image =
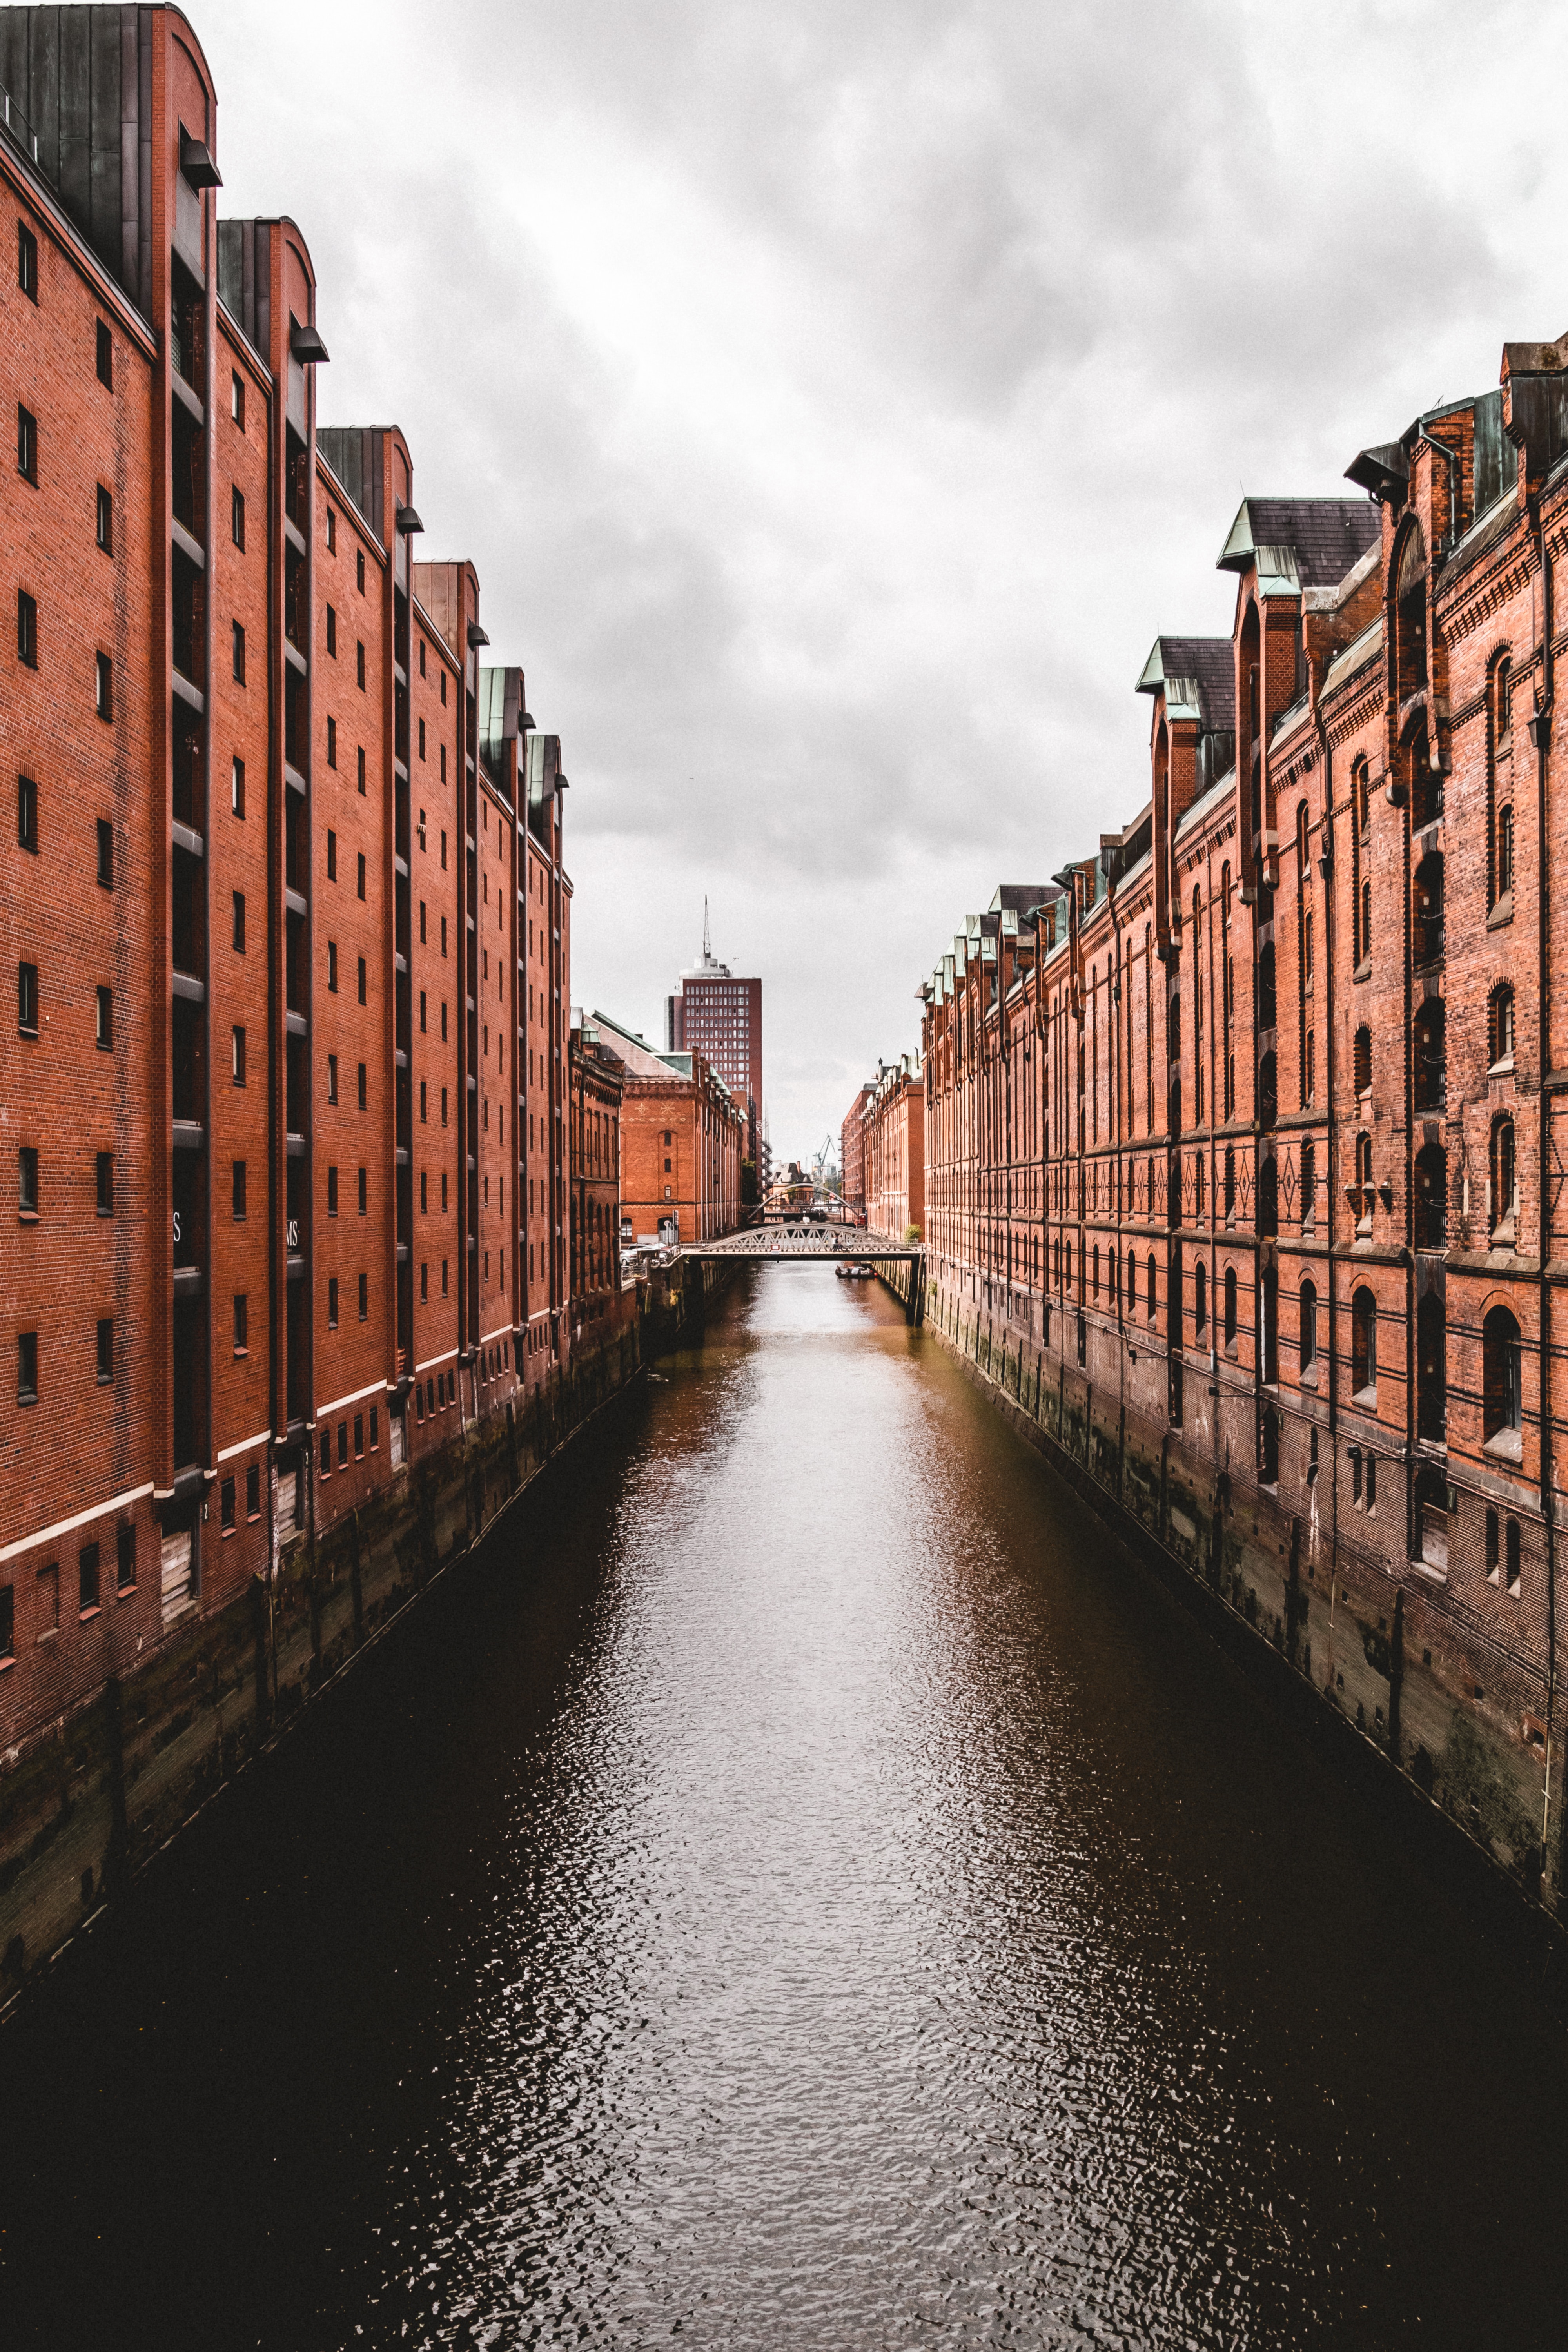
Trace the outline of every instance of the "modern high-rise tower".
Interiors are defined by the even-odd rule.
[[[705,897],[703,941],[700,962],[682,971],[677,991],[666,1000],[667,1051],[701,1053],[718,1072],[738,1101],[756,1120],[761,1118],[763,1096],[762,981],[758,978],[738,977],[712,956],[707,901]]]

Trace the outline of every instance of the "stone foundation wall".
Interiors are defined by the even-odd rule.
[[[939,1261],[928,1265],[924,1322],[994,1402],[1141,1558],[1204,1614],[1226,1645],[1292,1701],[1292,1714],[1370,1769],[1373,1785],[1415,1811],[1413,1829],[1439,1862],[1489,1881],[1504,1911],[1541,1945],[1562,1999],[1568,2003],[1568,1944],[1562,1819],[1554,1787],[1548,1805],[1544,1744],[1533,1736],[1549,1714],[1543,1681],[1394,1579],[1319,1510],[1315,1486],[1307,1513],[1293,1512],[1233,1465],[1252,1459],[1250,1444],[1227,1448],[1217,1416],[1203,1433],[1171,1429],[1131,1383],[1095,1382],[1093,1363],[1077,1365],[1075,1318],[1052,1318],[1055,1349],[978,1305]],[[883,1278],[907,1301],[908,1269],[889,1266]]]

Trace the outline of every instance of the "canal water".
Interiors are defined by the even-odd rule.
[[[0,2033],[0,2344],[276,2347],[672,2345],[816,2352],[900,2346],[1547,2346],[1568,2337],[1568,2064],[1528,1984],[1405,1859],[1398,1843],[1107,1537],[879,1289],[785,1265],[759,1270],[714,1313],[703,1348],[667,1363],[552,1466],[515,1536],[504,1529],[163,1859]]]

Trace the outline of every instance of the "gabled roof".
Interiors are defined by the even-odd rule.
[[[1157,636],[1135,690],[1150,694],[1164,689],[1167,715],[1172,719],[1197,719],[1206,729],[1229,731],[1234,724],[1234,646],[1229,637]]]
[[[994,892],[988,913],[995,916],[1006,909],[1022,915],[1063,895],[1059,886],[1047,882],[1037,885],[999,885]]]
[[[1381,534],[1378,509],[1366,499],[1292,499],[1247,498],[1242,500],[1216,567],[1239,572],[1257,563],[1264,593],[1295,593],[1300,588],[1331,586],[1341,581]]]

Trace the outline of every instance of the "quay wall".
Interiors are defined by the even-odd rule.
[[[1157,1396],[1144,1396],[1114,1337],[1090,1326],[1082,1366],[1077,1360],[1077,1320],[1058,1314],[1044,1332],[982,1298],[964,1270],[927,1255],[921,1321],[1006,1421],[1051,1464],[1114,1534],[1201,1618],[1229,1654],[1280,1703],[1285,1717],[1353,1774],[1379,1805],[1393,1804],[1414,1851],[1537,1961],[1559,2007],[1568,2012],[1568,1948],[1562,1812],[1528,1727],[1546,1715],[1550,1696],[1518,1656],[1488,1645],[1363,1554],[1335,1514],[1331,1491],[1295,1511],[1234,1465],[1253,1459],[1246,1397],[1216,1396],[1206,1432],[1170,1429]],[[911,1268],[893,1264],[880,1276],[907,1307]],[[1227,1405],[1237,1422],[1235,1445],[1225,1444]],[[1156,1360],[1148,1370],[1163,1385],[1165,1367]]]

